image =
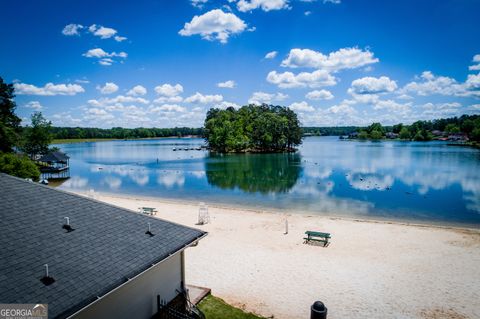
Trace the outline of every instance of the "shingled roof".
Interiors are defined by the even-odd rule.
[[[54,151],[43,156],[39,159],[39,161],[44,162],[67,162],[67,161],[69,158],[69,156],[62,152],[58,151]]]
[[[73,194],[51,188],[0,173],[0,302],[5,303],[49,303],[49,318],[62,318],[67,317],[140,273],[204,236],[205,232],[141,214]],[[56,281],[47,287],[40,280],[44,275],[44,264],[48,264],[50,275]],[[61,229],[67,215],[70,219],[70,224],[75,230],[71,232]],[[145,234],[149,222],[154,237]]]

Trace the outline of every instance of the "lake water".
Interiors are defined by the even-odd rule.
[[[442,142],[411,142],[389,141],[375,142],[341,141],[336,137],[307,137],[296,154],[264,154],[214,155],[205,150],[172,150],[196,147],[204,144],[202,139],[188,138],[173,138],[144,140],[99,142],[57,145],[70,156],[71,178],[59,187],[64,189],[78,191],[94,191],[125,194],[235,206],[239,205],[260,209],[291,212],[305,212],[332,216],[413,221],[423,223],[458,224],[478,227],[480,223],[480,151],[472,148],[449,146]]]

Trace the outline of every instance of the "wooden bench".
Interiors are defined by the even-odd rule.
[[[144,214],[151,215],[156,215],[157,211],[155,208],[149,207],[139,207],[140,212]]]
[[[329,239],[331,239],[331,235],[330,233],[326,233],[313,231],[306,231],[305,233],[307,237],[304,238],[304,244],[306,244],[312,242],[322,242],[324,247],[328,246],[329,244]]]

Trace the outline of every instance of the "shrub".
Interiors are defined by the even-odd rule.
[[[34,162],[25,156],[20,156],[15,154],[9,153],[0,153],[0,172],[15,176],[22,178],[30,178],[35,181],[38,181],[40,176],[40,172],[38,168]]]

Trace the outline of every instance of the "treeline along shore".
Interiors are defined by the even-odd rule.
[[[476,143],[480,143],[480,115],[461,115],[463,116],[425,121],[417,121],[409,125],[400,123],[392,126],[383,126],[378,122],[366,127],[355,126],[317,127],[301,127],[301,134],[304,136],[343,136],[352,138],[367,139],[374,139],[391,138],[408,140],[425,141],[436,139],[451,139]],[[78,140],[127,139],[194,136],[199,137],[206,137],[206,132],[204,128],[177,127],[173,128],[126,128],[116,127],[107,129],[99,128],[77,127],[51,127],[51,132],[53,136],[54,140]]]

